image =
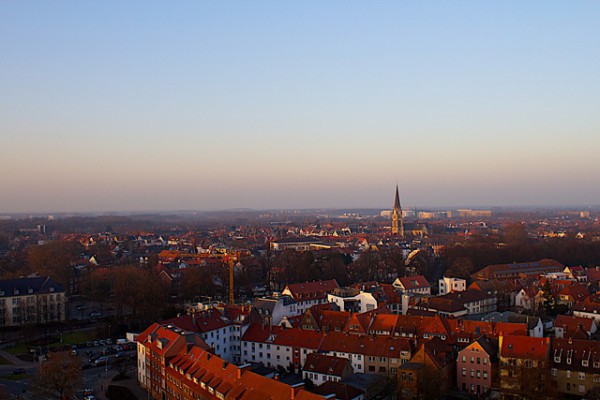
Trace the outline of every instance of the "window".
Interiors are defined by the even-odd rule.
[[[474,363],[474,357],[471,357],[470,362],[473,363]]]
[[[472,377],[476,376],[475,375],[475,371],[472,369],[471,368],[470,375]]]
[[[579,393],[585,393],[586,389],[585,390],[585,385],[579,385],[578,388]]]
[[[483,364],[486,365],[487,365],[487,359],[485,356],[483,359]]]
[[[572,371],[568,370],[566,372],[566,377],[569,378],[570,378],[571,374],[571,372]]]
[[[553,376],[557,376],[557,370],[556,368],[552,368],[551,371],[551,375]]]
[[[462,362],[466,362],[466,357],[464,354],[462,357]]]
[[[462,368],[462,376],[466,376],[467,375],[467,371],[466,368]]]
[[[585,380],[585,372],[579,372],[579,379],[581,380]]]
[[[479,357],[477,357],[477,364],[481,364],[481,358]]]
[[[488,378],[488,373],[487,371],[483,371],[483,378],[486,379]]]

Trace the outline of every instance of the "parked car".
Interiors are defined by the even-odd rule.
[[[105,365],[109,363],[109,358],[106,356],[101,356],[94,360],[94,365],[97,366]]]
[[[76,310],[82,310],[87,309],[87,305],[83,304],[78,305],[76,306]]]

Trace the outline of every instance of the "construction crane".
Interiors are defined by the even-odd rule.
[[[233,257],[229,257],[229,302],[228,300],[229,305],[233,305],[235,304],[234,293],[234,261]]]

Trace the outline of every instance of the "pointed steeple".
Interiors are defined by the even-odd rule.
[[[400,200],[399,198],[399,194],[398,185],[396,185],[395,199],[394,204],[394,209],[398,209],[401,210]]]
[[[402,211],[400,203],[398,185],[396,185],[396,190],[395,194],[394,207],[392,211],[392,219],[391,234],[398,234],[402,237],[404,237],[404,227],[402,217]]]

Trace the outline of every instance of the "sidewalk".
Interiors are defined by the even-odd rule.
[[[0,349],[0,356],[5,359],[16,367],[25,368],[32,368],[36,365],[32,362],[27,362],[22,360],[5,350],[4,349]]]

